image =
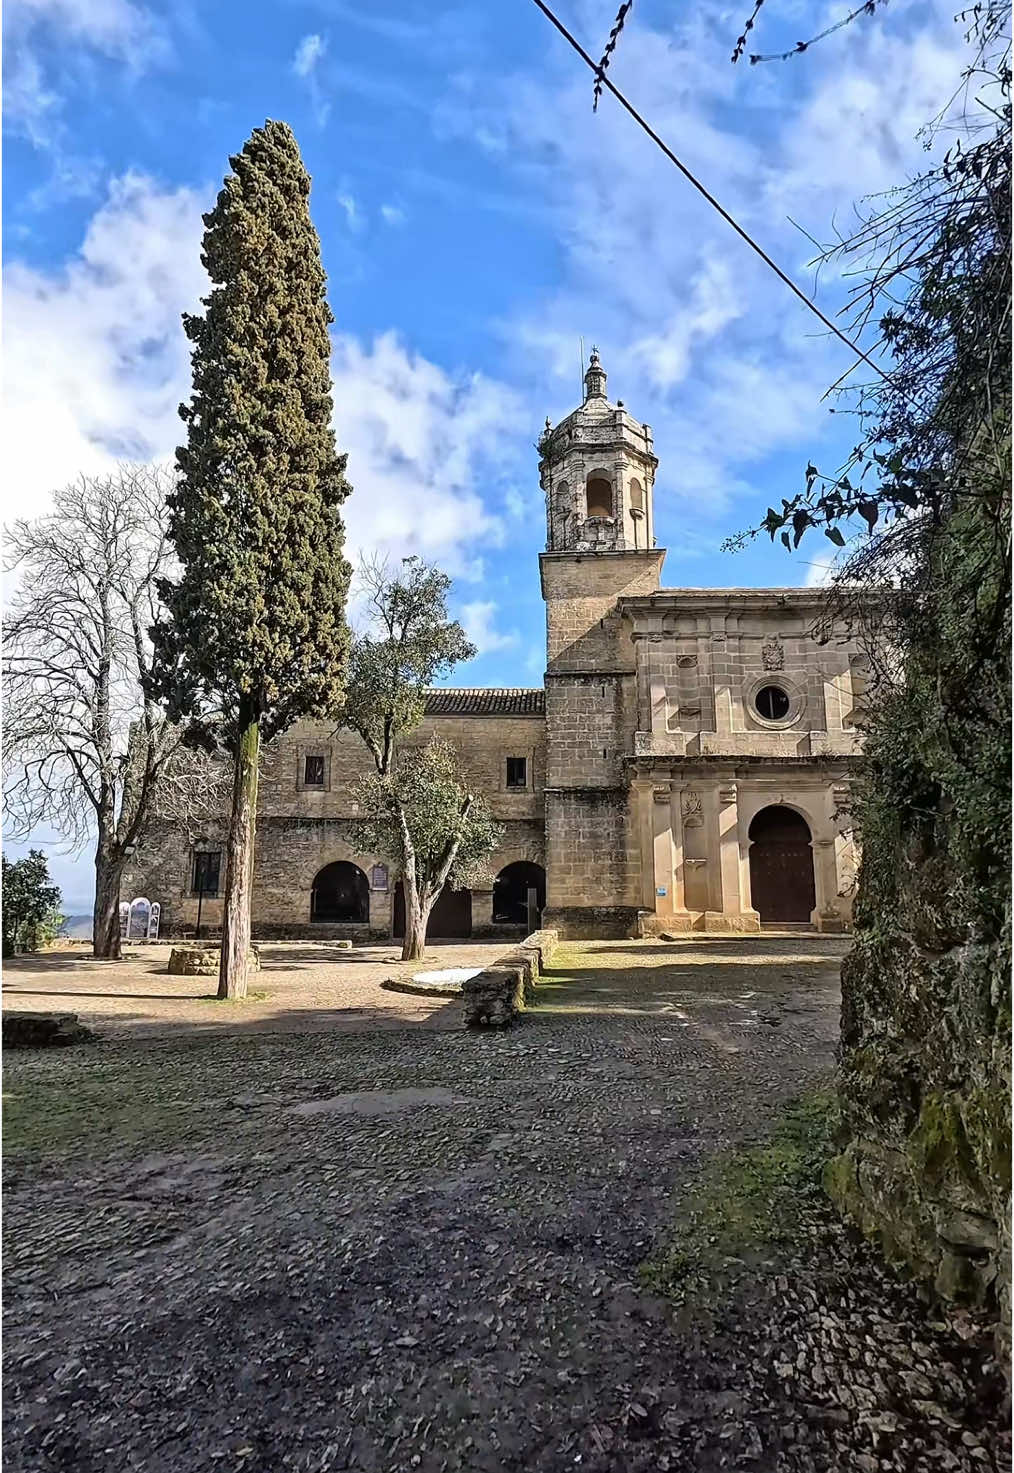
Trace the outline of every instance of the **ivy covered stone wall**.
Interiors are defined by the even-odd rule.
[[[828,1168],[827,1187],[847,1215],[946,1298],[997,1305],[1004,1340],[1010,1314],[1010,991],[1009,600],[1003,507],[974,498],[928,537],[923,591],[903,616],[907,658],[904,684],[884,697],[872,714],[857,814],[863,842],[854,949],[844,964],[841,1057],[845,1147]]]

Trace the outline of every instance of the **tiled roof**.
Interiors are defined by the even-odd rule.
[[[425,702],[426,716],[543,716],[545,711],[544,692],[543,688],[450,688],[427,690]]]

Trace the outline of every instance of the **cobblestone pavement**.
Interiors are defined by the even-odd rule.
[[[169,976],[166,971],[172,943],[130,946],[121,962],[95,962],[86,946],[56,949],[34,957],[21,957],[4,964],[3,1004],[6,1009],[76,1011],[84,1023],[107,1032],[126,1028],[140,1037],[185,1030],[231,1030],[239,1007],[243,1029],[275,1032],[338,1026],[345,1030],[425,1024],[440,1028],[459,1028],[460,1013],[443,1005],[443,1000],[387,992],[379,984],[387,978],[405,979],[421,969],[482,966],[502,954],[508,942],[431,943],[423,962],[401,962],[398,945],[371,945],[347,952],[325,942],[258,943],[262,971],[250,974],[250,996],[243,1004],[217,1003],[215,978]]]
[[[6,1060],[5,1251],[6,1469],[173,1473],[215,1469],[449,1473],[663,1472],[680,1469],[839,1470],[999,1467],[974,1390],[976,1368],[950,1325],[932,1326],[911,1291],[876,1284],[876,1307],[905,1344],[918,1332],[926,1342],[918,1393],[946,1417],[915,1461],[897,1462],[867,1429],[840,1448],[856,1417],[855,1401],[830,1404],[846,1421],[838,1442],[795,1434],[812,1412],[779,1377],[750,1317],[712,1340],[638,1285],[638,1265],[679,1216],[679,1195],[712,1153],[763,1130],[786,1097],[828,1073],[837,1025],[837,940],[800,936],[582,945],[561,952],[537,1008],[503,1036],[413,1025],[344,1032],[318,1012],[313,1030],[268,1033],[239,1014],[227,1033],[192,1030],[144,1038],[115,1027],[98,1045]],[[782,1295],[772,1267],[756,1302],[763,1316]],[[936,1415],[893,1407],[900,1420]],[[958,1388],[937,1386],[940,1365]],[[823,1363],[834,1386],[833,1350]]]

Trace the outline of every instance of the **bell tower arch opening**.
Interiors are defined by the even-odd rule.
[[[611,517],[613,513],[613,497],[611,484],[603,472],[593,473],[586,480],[586,504],[588,517]]]

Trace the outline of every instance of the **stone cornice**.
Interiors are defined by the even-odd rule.
[[[776,756],[741,754],[696,754],[691,756],[626,754],[620,759],[625,767],[639,774],[649,775],[661,768],[685,771],[701,768],[724,768],[730,770],[746,767],[755,771],[759,768],[770,768],[775,770],[813,768],[824,770],[837,769],[852,773],[859,769],[864,759],[859,755]]]
[[[828,600],[826,590],[788,587],[778,588],[731,588],[663,588],[649,594],[625,595],[618,600],[623,612],[652,613],[687,609],[730,608],[770,611],[774,608],[824,609]]]

